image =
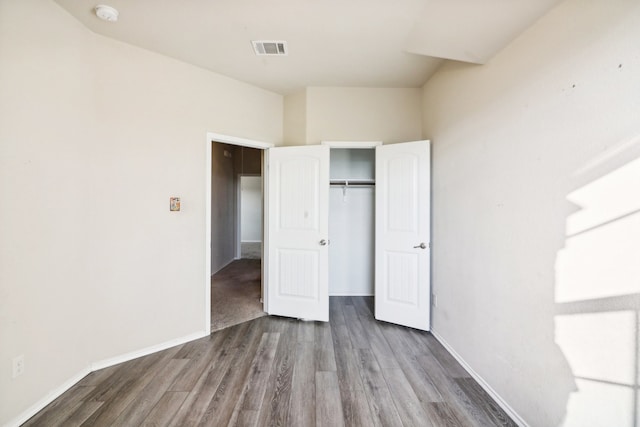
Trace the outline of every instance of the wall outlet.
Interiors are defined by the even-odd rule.
[[[434,293],[432,293],[432,303],[433,307],[437,307],[437,295]]]
[[[16,378],[24,373],[25,366],[24,355],[21,355],[14,357],[12,363],[13,369],[13,373],[12,378]]]

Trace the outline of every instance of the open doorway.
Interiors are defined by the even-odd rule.
[[[259,149],[213,141],[211,149],[211,332],[215,331],[265,315],[262,304],[262,199],[262,158],[263,150]]]

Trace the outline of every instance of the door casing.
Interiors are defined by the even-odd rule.
[[[212,152],[212,143],[216,142],[264,150],[275,146],[275,144],[266,142],[210,132],[206,134],[205,193],[205,275],[203,279],[204,283],[205,297],[204,329],[207,334],[211,334],[211,247],[212,243],[211,238],[211,227],[212,213],[211,208],[212,198],[211,194],[212,190],[211,186],[212,166],[211,160]],[[263,286],[265,289],[267,285],[265,281],[266,276],[263,268],[262,277]],[[264,194],[265,199],[268,196]]]

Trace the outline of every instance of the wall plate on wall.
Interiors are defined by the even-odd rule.
[[[181,204],[180,199],[179,197],[171,197],[170,200],[170,211],[180,211]]]

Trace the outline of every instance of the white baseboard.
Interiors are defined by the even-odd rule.
[[[241,243],[262,243],[262,240],[242,240]]]
[[[4,427],[17,427],[24,423],[52,402],[91,372],[90,366],[85,368],[53,390],[48,393],[41,399],[17,416],[5,424]]]
[[[496,402],[511,418],[519,427],[530,427],[520,416],[485,380],[471,368],[469,364],[453,349],[445,339],[432,329],[431,332],[434,336],[445,348],[463,367],[479,384]]]
[[[198,332],[192,334],[171,340],[155,345],[121,355],[95,362],[93,362],[90,366],[92,372],[135,359],[144,356],[170,348],[191,341],[210,335],[203,332]]]
[[[4,427],[17,427],[24,423],[64,393],[90,373],[94,371],[132,360],[147,355],[198,339],[210,335],[201,331],[156,345],[144,348],[139,350],[92,363],[49,393],[27,409],[4,425]]]

